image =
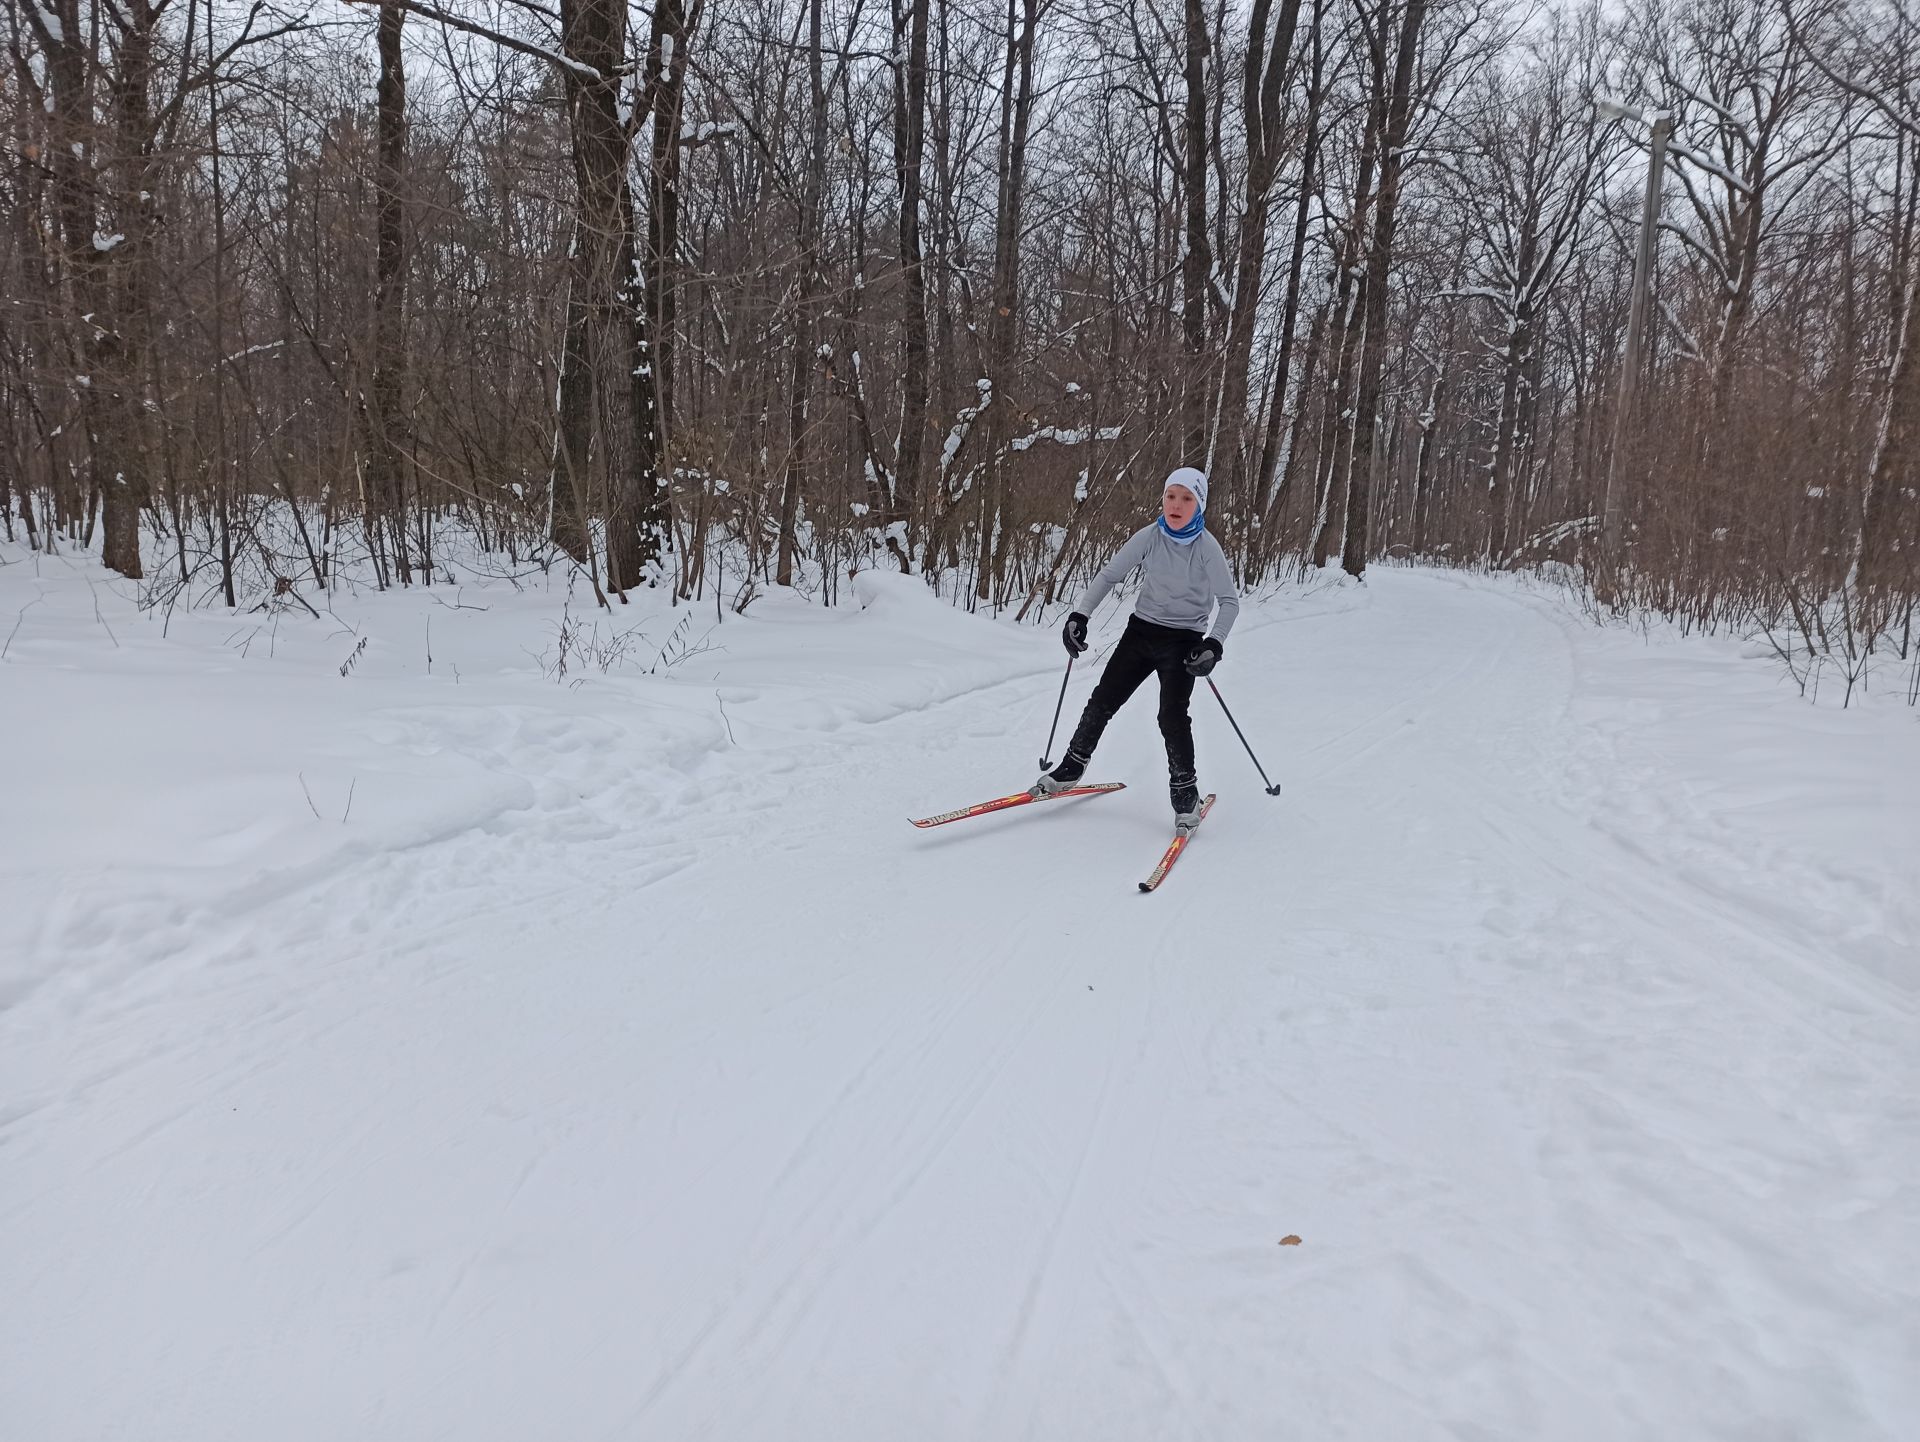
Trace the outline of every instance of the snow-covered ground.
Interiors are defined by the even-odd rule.
[[[335,598],[336,615],[142,615],[96,566],[1,548],[0,566],[0,1436],[25,1442],[625,1439],[1143,1439],[1913,1439],[1920,1398],[1920,728],[1905,705],[1812,706],[1735,644],[1589,626],[1550,593],[1512,581],[1404,569],[1268,599],[1242,617],[1217,680],[1285,793],[1270,800],[1204,690],[1195,707],[1211,821],[1160,893],[1136,893],[1169,828],[1150,698],[1121,714],[1093,770],[1129,791],[918,833],[905,820],[1024,786],[1043,743],[1062,660],[1055,635],[960,614],[900,577],[863,576],[834,610],[775,594],[716,628],[712,609],[619,617],[621,664],[556,666],[562,594],[541,581]],[[1077,667],[1068,720],[1094,678]]]

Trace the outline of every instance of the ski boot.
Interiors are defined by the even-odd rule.
[[[1069,749],[1061,762],[1050,771],[1042,774],[1030,789],[1034,795],[1043,798],[1052,796],[1079,783],[1083,776],[1090,758],[1078,755]]]
[[[1201,803],[1201,796],[1197,786],[1197,779],[1191,772],[1171,777],[1170,792],[1176,834],[1189,834],[1198,828]]]

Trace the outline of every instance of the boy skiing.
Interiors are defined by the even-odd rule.
[[[1109,721],[1151,673],[1160,680],[1159,724],[1166,744],[1176,831],[1189,834],[1198,824],[1200,803],[1189,704],[1196,678],[1208,676],[1223,653],[1223,641],[1238,615],[1239,599],[1222,546],[1204,527],[1208,480],[1197,468],[1179,467],[1164,482],[1159,519],[1135,533],[1084,589],[1065,624],[1062,640],[1071,657],[1086,652],[1089,616],[1124,577],[1138,566],[1141,574],[1139,597],[1125,630],[1085,708],[1062,761],[1034,783],[1033,794],[1045,797],[1078,783]]]

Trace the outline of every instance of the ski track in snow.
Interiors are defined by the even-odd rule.
[[[1387,571],[1319,606],[1250,608],[1218,679],[1285,793],[1269,800],[1204,688],[1194,701],[1204,784],[1222,800],[1160,893],[1134,893],[1168,836],[1163,764],[1147,691],[1115,723],[1091,773],[1129,791],[915,834],[904,820],[1024,785],[1058,682],[1044,645],[880,589],[871,624],[926,638],[867,660],[887,677],[835,671],[868,633],[777,609],[763,630],[786,669],[723,657],[719,681],[620,693],[645,705],[499,683],[440,705],[418,686],[368,715],[326,779],[330,814],[353,773],[373,837],[268,865],[225,883],[182,866],[89,892],[52,861],[9,847],[6,916],[27,964],[0,974],[0,1352],[0,1435],[39,1439],[1032,1438],[1904,1439],[1920,1414],[1920,807],[1910,717],[1819,711],[1766,688],[1763,669],[1589,629],[1542,594],[1443,573]],[[383,754],[406,785],[447,784],[391,825],[364,768]],[[1873,747],[1884,795],[1836,764],[1803,785],[1782,761]],[[1885,829],[1879,848],[1822,847],[1866,816]],[[1820,827],[1797,840],[1788,813],[1838,795]]]

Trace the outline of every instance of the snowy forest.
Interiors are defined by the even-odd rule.
[[[342,564],[370,566],[380,585],[431,584],[446,523],[512,559],[571,556],[610,605],[639,584],[743,606],[768,585],[824,586],[871,565],[918,573],[954,602],[1035,616],[1110,550],[1168,466],[1191,462],[1214,477],[1209,522],[1245,583],[1337,562],[1356,575],[1381,557],[1509,569],[1564,564],[1606,605],[1790,628],[1812,649],[1907,648],[1920,576],[1920,374],[1910,313],[1920,195],[1920,38],[1908,0],[1633,0],[1624,7],[1469,0],[662,0],[649,11],[595,0],[303,4],[273,0],[16,0],[9,6],[0,371],[7,532],[37,546],[92,545],[153,604],[322,588]],[[1651,216],[1637,336],[1635,264]]]
[[[1920,0],[6,0],[0,303],[0,1442],[749,1442],[1760,1442],[1915,1442],[1920,1365]]]

